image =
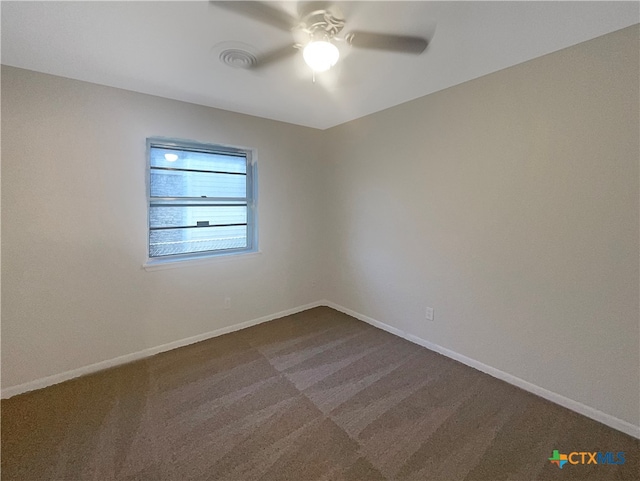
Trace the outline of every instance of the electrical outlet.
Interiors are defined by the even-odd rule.
[[[433,321],[434,319],[434,309],[430,307],[426,307],[425,314],[426,319],[430,321]]]
[[[225,297],[224,300],[224,309],[230,309],[231,307],[231,298],[229,297]]]

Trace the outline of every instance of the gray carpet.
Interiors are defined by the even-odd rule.
[[[465,366],[330,309],[317,308],[123,366],[2,401],[2,480],[302,480],[618,480],[639,480],[639,441]],[[574,451],[626,451],[625,465],[565,465],[562,470],[548,461],[554,448],[565,454]]]

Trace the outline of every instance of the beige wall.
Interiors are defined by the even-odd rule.
[[[12,68],[2,68],[2,301],[2,383],[4,388],[324,299],[336,303],[630,423],[639,424],[639,168],[638,30],[635,26],[323,132]],[[261,255],[149,273],[140,268],[146,253],[145,137],[159,135],[253,147],[258,150],[260,241]],[[424,320],[425,306],[435,307],[435,322]],[[225,295],[232,297],[232,310],[222,309]]]
[[[2,383],[5,388],[293,308],[318,300],[320,275],[320,225],[309,221],[321,214],[320,165],[316,153],[321,131],[3,66],[2,73],[2,221],[3,310],[2,315]],[[259,255],[233,258],[209,264],[148,272],[141,268],[146,258],[147,214],[145,186],[147,136],[166,136],[257,148],[258,176]],[[224,296],[232,297],[232,309],[223,310]]]
[[[328,130],[326,144],[336,146],[330,161],[328,192],[333,260],[330,299],[336,303],[633,424],[640,425],[639,296],[639,102],[638,30],[635,26]],[[435,322],[425,321],[425,306],[435,308]]]

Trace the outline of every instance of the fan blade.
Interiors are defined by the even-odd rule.
[[[212,1],[211,4],[215,5],[244,16],[250,18],[286,31],[290,31],[299,23],[297,19],[290,15],[286,12],[272,7],[262,2],[254,1]]]
[[[425,38],[417,37],[355,31],[350,33],[346,36],[348,41],[353,47],[362,48],[384,50],[416,54],[420,54],[426,49],[428,42]]]
[[[297,53],[298,49],[293,46],[295,45],[287,45],[287,46],[276,49],[259,56],[256,63],[251,69],[259,69],[269,65],[285,59]]]

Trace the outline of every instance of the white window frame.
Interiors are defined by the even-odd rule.
[[[196,141],[161,137],[147,137],[146,163],[147,223],[146,249],[147,253],[147,260],[142,266],[147,269],[174,267],[186,264],[197,263],[207,260],[229,258],[258,252],[257,205],[257,166],[255,149],[219,144],[204,143]],[[170,197],[151,197],[151,147],[167,148],[181,150],[193,150],[204,153],[240,155],[246,157],[246,180],[247,184],[246,195],[247,219],[247,246],[242,248],[213,250],[152,257],[150,253],[150,236],[152,230],[150,220],[151,207],[157,202],[176,200]],[[204,203],[212,203],[226,199],[221,197],[208,197],[203,199],[199,198],[182,198],[178,200],[197,200]]]

